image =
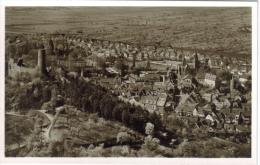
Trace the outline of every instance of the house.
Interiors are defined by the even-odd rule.
[[[181,119],[185,124],[186,125],[190,127],[196,128],[197,127],[198,129],[198,118],[197,117],[189,116],[182,116]]]
[[[183,105],[181,109],[180,108],[178,114],[181,116],[187,116],[190,117],[188,116],[193,116],[193,112],[197,104],[198,103],[192,104],[187,104],[187,103]]]
[[[173,111],[175,107],[174,106],[174,102],[172,101],[167,100],[165,104],[165,108],[163,108],[167,111]]]
[[[191,97],[189,96],[192,96],[188,94],[185,94],[181,95],[180,101],[178,105],[177,105],[175,109],[176,113],[182,112],[181,111],[185,105],[190,105],[197,104],[195,100]]]
[[[140,104],[141,102],[144,106],[146,110],[147,109],[150,113],[156,112],[157,110],[157,106],[158,96],[153,96],[150,95],[146,96],[142,96],[140,100]]]
[[[89,66],[96,67],[97,65],[97,57],[93,55],[89,56],[85,59],[85,61],[87,66]]]
[[[163,82],[154,82],[153,86],[153,90],[160,91],[165,91],[166,89],[166,84]]]
[[[181,79],[179,82],[179,84],[180,84],[185,87],[191,87],[192,85],[192,76],[191,75],[187,75],[182,78]]]
[[[193,116],[204,117],[205,117],[205,114],[202,112],[204,111],[202,111],[197,107],[195,107],[192,113]]]
[[[235,131],[239,133],[250,133],[251,132],[250,128],[251,129],[249,126],[245,125],[236,125],[235,127]]]
[[[224,102],[221,102],[216,99],[212,101],[214,102],[213,103],[215,106],[217,111],[219,111],[224,108]]]
[[[211,126],[214,126],[216,124],[220,123],[220,122],[217,115],[214,113],[210,113],[206,115],[205,120],[211,121],[210,122]]]
[[[120,72],[116,69],[112,67],[108,67],[107,69],[106,67],[106,71],[110,74],[113,75],[117,76],[115,75],[120,75]]]
[[[142,90],[144,90],[144,87],[142,83],[129,83],[128,86],[128,92],[130,92],[130,95],[138,95],[143,92],[143,94],[146,94],[146,92]]]
[[[215,88],[216,79],[216,75],[210,74],[211,73],[206,73],[205,76],[204,83],[208,86],[213,88],[214,86]]]
[[[243,120],[241,122],[244,124],[250,124],[251,122],[251,111],[245,111],[241,112],[239,117]]]
[[[218,59],[211,59],[211,63],[210,68],[216,70],[217,70],[221,69],[220,62]]]
[[[131,104],[137,106],[141,106],[139,107],[145,108],[144,104],[141,103],[136,100],[139,100],[141,98],[136,98],[134,97],[130,99],[129,102]]]
[[[223,126],[225,131],[229,133],[234,133],[235,129],[235,125],[233,124],[231,124],[227,123],[229,124],[225,123],[224,124]]]
[[[149,73],[145,75],[144,76],[142,79],[143,81],[148,82],[159,82],[160,80],[160,75],[155,73]]]
[[[204,85],[205,79],[205,74],[201,72],[198,72],[196,76],[196,80],[201,84]]]
[[[239,117],[239,113],[235,111],[231,111],[231,110],[226,108],[222,110],[221,109],[220,115],[221,113],[222,118],[224,121],[224,123],[229,124],[237,124],[238,122]]]
[[[248,80],[248,75],[242,75],[240,76],[239,77],[239,81],[243,84],[247,82]]]
[[[238,69],[236,68],[234,68],[229,72],[233,75],[237,75],[238,73]]]
[[[157,109],[158,109],[160,113],[163,113],[165,106],[167,98],[167,94],[166,93],[162,93],[158,95],[157,105]]]
[[[211,114],[207,114],[205,118],[205,119],[210,121],[213,122],[215,121],[212,115]]]
[[[137,76],[139,75],[131,74],[128,76],[129,81],[132,83],[136,83],[140,78]]]
[[[105,87],[107,89],[115,89],[119,84],[119,83],[118,79],[114,78],[103,78],[99,80],[99,84],[103,87]]]
[[[165,64],[168,66],[172,66],[170,67],[177,70],[178,66],[182,65],[182,61],[175,61],[169,60],[165,60],[164,63]]]
[[[202,96],[202,98],[206,100],[208,102],[210,102],[212,97],[211,98],[212,94],[208,93],[204,93]]]

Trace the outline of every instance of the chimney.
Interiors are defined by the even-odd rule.
[[[39,49],[38,52],[38,65],[37,65],[41,74],[42,74],[46,73],[46,64],[45,60],[46,56],[45,58],[46,54],[45,56],[45,50],[43,49]]]
[[[82,67],[81,72],[81,76],[79,77],[84,77],[84,71]]]
[[[163,80],[163,84],[165,84],[165,75],[162,76]]]

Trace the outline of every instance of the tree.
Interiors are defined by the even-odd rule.
[[[119,132],[117,135],[117,143],[120,144],[124,144],[128,142],[131,142],[131,135],[126,132]]]
[[[124,63],[123,59],[120,59],[115,62],[115,67],[120,70],[121,74],[121,76],[125,76],[126,71],[128,68],[128,66]]]
[[[144,133],[145,131],[145,125],[147,121],[148,123],[148,118],[149,114],[148,111],[143,110],[141,107],[137,106],[132,106],[134,107],[131,107],[129,123],[131,127],[140,132]]]
[[[147,124],[146,122],[145,133],[148,135],[153,135],[154,129],[154,124],[153,124],[149,122]]]
[[[161,129],[162,127],[162,122],[159,116],[154,112],[152,114],[151,113],[149,117],[150,121],[151,122],[154,124],[154,130],[157,131]]]
[[[44,123],[43,119],[39,118],[40,119],[36,120],[36,126],[39,130],[39,132],[37,132],[38,139],[40,144],[43,142],[42,129],[42,127]]]
[[[24,110],[28,108],[32,108],[31,107],[34,103],[31,101],[33,100],[29,94],[28,91],[29,93],[29,89],[26,87],[20,87],[17,92],[17,95],[15,95],[15,99],[14,103],[16,106],[14,107],[20,110]]]
[[[149,135],[146,137],[145,138],[144,142],[143,147],[149,150],[153,151],[157,149],[160,143],[160,140],[158,138],[154,138],[150,135]]]
[[[107,68],[105,61],[105,59],[98,57],[97,56],[96,63],[97,61],[97,66],[103,70],[101,71],[105,71],[106,66]]]
[[[222,72],[217,76],[222,80],[230,81],[232,78],[232,74],[231,73],[227,71],[224,71]]]
[[[248,77],[248,80],[245,84],[245,86],[247,90],[247,91],[251,91],[252,87],[251,75],[249,79]]]
[[[50,54],[52,55],[54,52],[54,44],[52,40],[53,39],[49,39],[48,44],[49,44]]]
[[[125,109],[122,113],[122,121],[125,125],[129,125],[130,114],[128,109]]]
[[[52,87],[51,96],[51,100],[52,108],[52,112],[55,113],[55,108],[57,104],[57,92],[55,86],[53,89]]]
[[[171,70],[169,75],[171,83],[175,85],[177,85],[178,81],[177,79],[178,77],[176,73],[172,70]]]
[[[42,92],[42,98],[43,102],[49,101],[51,97],[51,91],[48,86],[44,86]]]
[[[118,121],[122,121],[122,117],[121,119],[122,113],[126,107],[125,107],[123,103],[117,103],[112,112],[112,117],[113,119]]]
[[[13,138],[14,142],[16,142],[18,145],[19,148],[21,144],[22,135],[21,132],[18,131],[18,126],[15,122],[14,127],[14,129],[12,133],[11,138]]]
[[[141,60],[144,60],[144,52],[141,52]]]
[[[100,104],[101,116],[107,119],[111,119],[111,118],[112,114],[111,116],[115,103],[115,102],[112,97],[112,95],[111,97],[108,93],[107,95],[103,95],[105,96],[101,99]]]

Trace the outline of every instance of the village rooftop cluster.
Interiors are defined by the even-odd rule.
[[[237,143],[250,143],[251,127],[251,63],[250,58],[244,58],[236,56],[224,56],[220,54],[208,55],[202,50],[178,48],[170,46],[163,46],[158,43],[147,45],[142,45],[142,43],[132,43],[111,41],[89,38],[80,33],[76,34],[54,33],[56,34],[28,34],[7,37],[6,42],[10,50],[7,50],[6,61],[6,76],[14,77],[19,73],[32,73],[37,69],[42,75],[49,76],[55,76],[61,83],[70,83],[70,78],[76,79],[79,78],[108,90],[121,101],[141,107],[149,112],[158,114],[163,122],[166,123],[169,116],[173,116],[181,120],[192,129],[199,129],[207,132],[208,134],[225,138],[231,135],[238,134],[242,136]],[[38,60],[34,63],[30,63],[28,59],[24,58],[23,53],[24,49],[37,50],[33,58]],[[13,47],[17,51],[11,51]]]

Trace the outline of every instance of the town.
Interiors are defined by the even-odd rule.
[[[100,147],[99,143],[86,144],[80,135],[82,125],[78,124],[85,115],[97,114],[96,118],[103,118],[108,121],[112,121],[123,124],[128,131],[123,131],[117,135],[117,145],[120,140],[120,136],[124,137],[121,144],[138,147],[143,140],[145,144],[149,142],[150,149],[154,150],[155,144],[165,147],[163,155],[167,157],[182,156],[196,156],[196,151],[186,154],[180,154],[179,148],[185,143],[195,141],[199,139],[208,139],[212,138],[223,145],[248,145],[249,149],[244,156],[250,155],[251,135],[251,62],[249,57],[225,56],[221,54],[209,55],[204,50],[177,48],[171,45],[131,43],[90,38],[79,31],[74,33],[65,33],[61,32],[51,33],[7,34],[6,39],[6,88],[11,85],[16,91],[6,93],[6,114],[11,114],[19,112],[19,115],[25,115],[28,109],[42,109],[36,112],[30,112],[30,116],[43,118],[38,126],[41,132],[57,137],[60,132],[51,133],[54,126],[58,123],[64,127],[67,124],[71,134],[69,138],[74,138],[70,149],[76,146],[86,146],[93,149]],[[134,156],[139,155],[128,150],[126,156]],[[100,145],[106,148],[113,144],[104,142]],[[13,156],[13,150],[5,152]],[[37,145],[38,151],[43,147]],[[166,148],[173,148],[169,152]]]

